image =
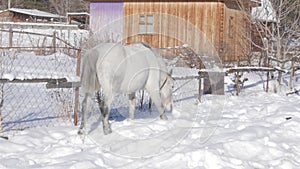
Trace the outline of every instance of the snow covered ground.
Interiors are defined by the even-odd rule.
[[[75,47],[79,47],[81,42],[81,41],[85,41],[85,39],[89,36],[89,32],[85,30],[81,30],[64,28],[64,25],[54,24],[53,23],[54,28],[56,26],[54,25],[62,27],[59,29],[51,28],[51,26],[46,24],[32,24],[37,26],[35,27],[30,27],[30,24],[26,23],[11,23],[12,25],[2,29],[0,33],[0,43],[2,47],[6,47],[9,46],[9,27],[12,27],[13,34],[12,41],[12,46],[17,47],[42,47],[49,46],[53,45],[53,37],[48,36],[52,36],[54,32],[56,33],[56,37],[62,39],[67,42],[71,45]],[[56,40],[56,46],[59,47],[65,46],[65,45],[62,41],[58,40]],[[28,25],[28,28],[22,28],[21,29],[22,25]],[[37,34],[42,34],[46,36],[34,35]],[[11,25],[8,23],[3,23],[1,24],[6,24]],[[34,34],[29,34],[32,33]]]
[[[300,168],[300,106],[299,108],[300,98],[298,94],[287,96],[283,93],[275,94],[273,92],[265,93],[263,89],[265,76],[262,76],[258,73],[248,73],[243,75],[249,79],[245,84],[239,96],[233,96],[234,90],[231,82],[227,77],[226,96],[205,96],[202,103],[197,103],[194,93],[198,90],[193,82],[186,85],[185,93],[178,92],[174,94],[175,111],[167,113],[169,121],[161,121],[155,111],[150,112],[137,113],[137,119],[130,121],[126,120],[126,110],[122,108],[116,108],[119,114],[115,115],[119,117],[112,117],[112,124],[113,134],[103,136],[101,123],[97,121],[98,117],[95,113],[89,120],[88,133],[85,137],[77,135],[78,128],[70,125],[27,129],[16,134],[10,135],[8,140],[0,138],[0,168],[63,168],[79,168],[142,168],[203,168],[207,169],[230,168],[254,168],[263,169],[278,168],[287,169]],[[299,81],[295,83],[300,87]]]
[[[111,118],[113,133],[107,136],[103,135],[102,126],[99,120],[99,110],[95,104],[90,110],[87,135],[83,136],[77,135],[78,127],[68,122],[63,123],[55,121],[47,127],[41,127],[31,128],[35,126],[47,126],[52,119],[51,115],[55,118],[66,112],[62,101],[56,97],[61,96],[61,91],[46,91],[44,84],[27,84],[21,88],[15,87],[18,85],[5,85],[9,90],[19,94],[14,97],[8,93],[4,99],[13,106],[2,112],[5,118],[3,122],[5,130],[14,129],[15,122],[6,121],[8,115],[16,114],[11,119],[25,121],[23,128],[31,127],[19,132],[5,132],[9,140],[0,137],[0,168],[18,169],[29,168],[70,168],[74,169],[91,168],[122,168],[126,169],[143,168],[169,168],[173,169],[182,168],[203,168],[207,169],[230,168],[255,168],[259,169],[280,168],[287,169],[300,168],[300,105],[300,99],[299,94],[287,96],[285,95],[288,90],[289,74],[284,75],[283,85],[278,94],[274,94],[274,80],[270,84],[270,93],[264,93],[266,76],[259,73],[248,73],[243,75],[249,79],[245,84],[239,96],[234,96],[235,91],[233,87],[232,77],[226,77],[226,96],[204,96],[201,103],[197,102],[198,85],[196,80],[176,81],[175,88],[181,88],[174,93],[174,111],[167,113],[169,120],[165,121],[160,120],[156,111],[148,112],[145,108],[141,110],[137,109],[134,122],[128,120],[127,102],[122,95],[114,100]],[[33,62],[29,60],[37,55],[29,54],[23,55],[17,55],[11,60],[5,60],[9,55],[2,56],[2,67],[1,77],[9,79],[51,78],[67,77],[70,81],[75,80],[76,60],[60,54],[35,58]],[[13,44],[21,46],[46,46],[52,43],[52,38],[36,38],[14,32]],[[69,43],[75,46],[80,45],[81,37],[87,36],[88,32],[75,30],[61,30],[57,32],[57,36],[63,39],[69,39]],[[176,69],[174,73],[179,76],[197,75],[197,71],[193,70],[188,71]],[[42,33],[48,32],[52,36],[54,30],[16,29],[20,31]],[[3,46],[8,46],[8,33],[3,32],[0,41]],[[72,91],[63,91],[65,95],[61,98],[73,98]],[[300,89],[299,71],[296,78],[295,88]],[[50,107],[35,106],[45,102]],[[15,104],[26,105],[17,109]],[[38,119],[35,123],[32,118]],[[34,96],[37,92],[39,97]]]

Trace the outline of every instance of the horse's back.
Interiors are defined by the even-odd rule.
[[[84,58],[83,62],[82,77],[81,75],[82,86],[86,91],[91,92],[96,91],[100,89],[100,85],[105,90],[112,90],[117,93],[131,93],[143,89],[148,86],[153,89],[160,85],[154,83],[159,81],[161,75],[160,73],[162,68],[165,71],[164,65],[162,60],[159,56],[151,47],[146,44],[142,43],[138,43],[126,46],[120,44],[110,43],[101,43],[92,49],[88,51]]]
[[[147,78],[145,81],[144,88],[145,88],[149,90],[158,90],[159,86],[159,82],[162,63],[160,60],[161,59],[158,51],[156,51],[147,44],[143,43],[136,43],[129,46],[133,52],[134,50],[136,54],[136,57],[143,58],[145,63],[146,64],[142,64],[139,66],[143,66],[142,71],[147,72]]]

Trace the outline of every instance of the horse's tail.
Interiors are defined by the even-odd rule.
[[[93,93],[99,90],[100,90],[100,84],[97,76],[96,65],[98,58],[98,54],[93,52],[97,52],[94,50],[87,52],[84,56],[82,64],[81,77],[81,86],[85,92]]]

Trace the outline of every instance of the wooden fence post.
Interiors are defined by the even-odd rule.
[[[79,104],[79,87],[76,87],[75,90],[75,103],[74,107],[75,105],[74,110],[74,125],[77,126],[78,124],[78,120]],[[79,48],[77,51],[77,61],[76,76],[80,76],[80,72],[81,60],[81,51]]]
[[[11,26],[9,29],[9,47],[13,47],[13,31]]]
[[[240,95],[239,94],[239,89],[240,91],[239,87],[240,77],[239,72],[236,72],[236,77],[235,81],[236,85],[236,96]]]
[[[291,67],[290,74],[290,78],[289,87],[291,92],[293,89],[294,83],[293,85],[294,81],[295,70],[294,67],[294,59],[292,59]]]
[[[269,81],[270,71],[268,71],[267,74],[267,78],[266,91],[268,94],[269,86]],[[270,65],[270,60],[268,57],[267,62],[267,67],[271,66]]]
[[[201,73],[199,70],[198,75],[199,75],[198,82],[199,80],[198,89],[198,101],[201,102],[202,88],[202,84]]]
[[[53,34],[52,44],[53,46],[53,53],[56,53],[56,31],[54,31]]]

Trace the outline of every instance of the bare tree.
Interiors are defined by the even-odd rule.
[[[19,8],[23,8],[24,6],[25,0],[10,0],[10,7]],[[0,9],[5,10],[3,9],[7,9],[9,5],[8,6],[9,0],[1,0],[0,3]]]
[[[294,46],[292,43],[293,40],[298,41],[300,40],[299,37],[295,37],[295,33],[299,32],[299,28],[300,16],[299,12],[300,4],[300,0],[293,0],[295,1],[287,0],[270,0],[273,9],[274,21],[271,26],[269,36],[269,43],[268,52],[276,58],[282,61],[281,64],[279,61],[278,66],[283,69],[285,68],[286,61],[292,59],[296,55]],[[282,80],[282,72],[280,71],[278,75],[278,85],[280,85]]]
[[[52,8],[56,11],[54,12],[57,13],[61,15],[64,15],[68,12],[79,12],[88,11],[88,3],[86,1],[82,0],[49,0],[50,6]]]
[[[243,5],[242,0],[236,0],[240,3],[240,8],[244,10],[245,14],[249,15],[248,19],[252,22],[252,36],[249,40],[252,45],[252,51],[254,47],[255,48],[262,52],[262,56],[264,56],[264,65],[267,65],[268,56],[278,60],[277,65],[273,65],[281,69],[286,69],[287,64],[286,63],[294,57],[299,54],[299,46],[298,51],[293,42],[298,42],[299,44],[300,38],[300,31],[299,27],[300,19],[300,0],[261,0],[261,6],[257,8],[252,9],[252,13]],[[277,85],[280,86],[282,80],[283,72],[279,71],[278,76]],[[242,36],[245,36],[244,33],[242,33]]]

